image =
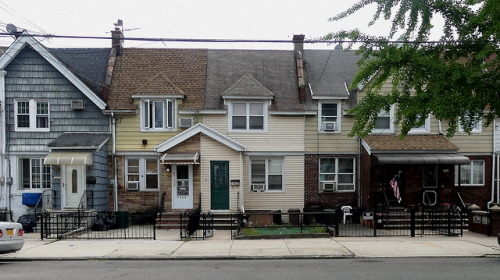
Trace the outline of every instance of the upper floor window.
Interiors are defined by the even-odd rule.
[[[159,184],[158,159],[138,158],[126,158],[126,185],[128,190],[158,190]]]
[[[251,177],[251,191],[283,191],[283,158],[271,158],[269,159],[252,159],[251,162],[250,179]]]
[[[480,116],[474,116],[473,123],[471,129],[471,133],[481,133],[482,131],[482,120]],[[464,129],[464,128],[459,122],[459,132],[465,132]],[[471,118],[468,116],[464,116],[463,118],[467,120]]]
[[[458,165],[455,166],[455,183],[457,186],[459,181],[461,185],[484,185],[485,179],[484,181],[485,171],[485,162],[482,160],[471,160],[470,164]],[[459,167],[460,169],[460,179],[459,176]]]
[[[336,132],[340,131],[340,118],[339,114],[340,110],[340,103],[320,103],[320,117],[319,115],[320,124],[319,131],[330,132]]]
[[[49,131],[49,102],[42,100],[27,100],[15,100],[15,114],[16,118],[15,123],[15,127],[16,131]]]
[[[20,159],[20,163],[19,165],[21,177],[21,184],[22,188],[27,189],[32,189],[51,188],[51,170],[50,165],[43,165],[43,158],[24,158]]]
[[[167,130],[171,130],[175,128],[175,100],[165,99],[167,100],[143,100],[141,103],[141,109],[142,125],[141,129],[144,131]]]
[[[383,110],[379,113],[375,121],[373,130],[371,131],[374,133],[391,133],[394,131],[393,122],[391,121],[393,118],[393,111],[392,107],[389,111]]]
[[[319,171],[320,192],[351,192],[355,190],[355,172],[354,174],[355,166],[355,162],[354,158],[320,158]]]
[[[412,134],[425,133],[429,133],[430,131],[430,118],[431,117],[427,116],[422,124],[418,126],[414,126],[409,132],[409,134],[414,133]],[[421,121],[422,117],[423,116],[419,116],[416,121],[417,123]]]
[[[232,102],[230,106],[230,129],[237,131],[264,131],[266,128],[266,120],[267,112],[266,108],[265,103],[261,102]]]

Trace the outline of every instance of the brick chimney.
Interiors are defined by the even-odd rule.
[[[112,49],[116,50],[116,56],[121,56],[123,49],[123,39],[124,37],[120,27],[115,27],[115,31],[111,31],[112,37]]]
[[[296,68],[298,85],[299,97],[299,101],[301,104],[305,103],[305,89],[306,87],[304,69],[304,61],[303,57],[304,47],[304,41],[305,35],[294,35],[293,39],[294,47],[294,51],[296,63]]]

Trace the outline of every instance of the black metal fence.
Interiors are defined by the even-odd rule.
[[[180,236],[181,240],[189,239],[194,238],[204,239],[208,237],[212,237],[214,228],[213,225],[213,214],[209,213],[201,213],[201,209],[197,209],[190,212],[180,213]]]
[[[109,212],[99,212],[77,211],[75,212],[61,213],[45,212],[40,215],[40,229],[41,239],[138,239],[156,239],[155,222],[156,224],[156,213],[147,214],[141,213],[130,213],[125,211]]]

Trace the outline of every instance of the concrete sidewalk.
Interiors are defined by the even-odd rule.
[[[107,260],[142,259],[146,260],[161,259],[249,259],[272,258],[363,258],[408,257],[500,257],[500,248],[497,243],[496,237],[490,237],[470,232],[465,232],[463,237],[430,236],[422,237],[356,237],[296,239],[250,240],[231,240],[229,231],[216,231],[213,237],[203,240],[180,241],[178,230],[157,230],[157,240],[89,240],[85,239],[61,240],[40,240],[39,234],[26,234],[26,243],[22,250],[14,253],[0,254],[0,261],[13,260],[73,260],[92,259]]]

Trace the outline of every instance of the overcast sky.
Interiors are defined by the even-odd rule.
[[[371,28],[367,26],[373,14],[373,7],[365,9],[360,13],[338,22],[328,22],[329,18],[348,8],[359,0],[310,0],[306,1],[290,0],[146,0],[139,1],[131,0],[86,0],[82,1],[64,0],[0,0],[0,29],[3,33],[7,24],[12,23],[20,29],[26,29],[32,34],[42,34],[109,37],[110,33],[118,19],[122,19],[125,38],[170,38],[268,40],[291,40],[294,34],[305,34],[307,39],[317,38],[330,32],[356,28],[373,35],[388,35],[389,23],[382,22]],[[181,47],[214,48],[291,49],[292,44],[206,43],[142,42],[125,41],[125,47],[137,47],[150,48],[163,47],[176,48]],[[43,44],[49,47],[110,47],[111,40],[72,39],[44,39]],[[4,36],[0,38],[0,46],[7,46],[12,42],[11,38]],[[325,44],[306,45],[306,48],[334,48]]]

